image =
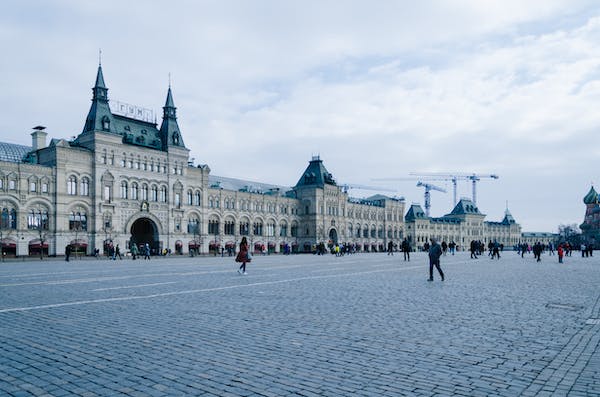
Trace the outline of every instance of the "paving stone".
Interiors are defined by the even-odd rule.
[[[111,395],[148,396],[200,395],[317,396],[337,395],[370,396],[420,395],[477,396],[595,395],[600,386],[600,325],[586,325],[587,318],[600,318],[600,258],[568,258],[569,266],[559,265],[545,256],[542,265],[507,251],[499,261],[470,260],[467,253],[442,258],[442,267],[449,276],[446,282],[426,283],[427,264],[425,254],[415,253],[410,264],[383,254],[361,254],[339,258],[307,255],[256,257],[247,276],[239,276],[230,258],[159,258],[150,262],[75,261],[66,266],[63,261],[7,263],[0,266],[0,394],[12,395],[95,396]]]

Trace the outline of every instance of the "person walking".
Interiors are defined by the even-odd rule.
[[[472,240],[470,244],[470,250],[471,254],[470,258],[473,259],[477,259],[477,244],[475,240]]]
[[[133,243],[130,250],[132,256],[132,260],[136,260],[136,259],[138,255],[138,249],[137,244]]]
[[[250,262],[251,260],[249,253],[249,249],[247,239],[246,237],[243,237],[239,247],[239,251],[236,257],[235,262],[242,262],[238,270],[238,273],[245,275],[247,274],[246,269],[246,263]]]
[[[445,279],[444,274],[440,266],[440,258],[442,254],[442,249],[435,239],[436,238],[431,238],[431,244],[428,252],[429,258],[429,277],[428,281],[433,282],[433,267],[436,267],[441,277],[442,282]]]
[[[70,260],[71,250],[71,246],[70,244],[65,247],[65,261],[69,262]]]
[[[122,261],[122,258],[120,250],[119,244],[117,244],[115,250],[115,254],[113,259],[116,260],[117,255],[118,256],[120,261],[121,259]]]
[[[391,239],[388,243],[387,255],[392,255],[393,257],[393,252],[394,244],[392,240]]]
[[[150,247],[148,243],[146,243],[144,247],[144,259],[146,260],[150,260]]]
[[[563,251],[562,245],[559,245],[557,249],[558,259],[559,263],[563,263],[564,249]]]
[[[401,246],[404,256],[404,261],[410,261],[410,252],[411,248],[409,243],[407,239],[405,238],[402,243]]]

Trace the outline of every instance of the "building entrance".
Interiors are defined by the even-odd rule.
[[[130,244],[137,244],[141,254],[143,252],[142,248],[145,244],[149,244],[152,254],[156,254],[160,252],[160,247],[158,231],[156,224],[151,219],[145,218],[140,218],[134,222],[131,228],[131,237]]]

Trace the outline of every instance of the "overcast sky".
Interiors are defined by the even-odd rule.
[[[212,174],[294,186],[313,155],[319,155],[339,183],[380,186],[397,190],[386,194],[406,197],[407,207],[413,202],[423,203],[423,189],[416,187],[416,181],[376,182],[374,178],[406,177],[411,172],[462,172],[500,175],[498,180],[484,179],[478,184],[477,205],[490,221],[501,221],[507,204],[524,231],[556,231],[559,224],[582,223],[585,210],[582,200],[593,182],[600,185],[600,171],[594,164],[600,153],[600,3],[591,0],[334,1],[50,1],[4,0],[0,17],[0,137],[1,141],[31,145],[31,126],[45,125],[50,138],[69,138],[81,132],[88,111],[101,47],[103,71],[110,98],[152,109],[161,117],[170,76],[182,137],[196,163],[209,164]],[[438,181],[449,193],[432,192],[432,217],[452,211],[452,184]],[[470,183],[459,182],[459,197],[472,195]],[[352,195],[362,197],[378,192],[354,190]]]

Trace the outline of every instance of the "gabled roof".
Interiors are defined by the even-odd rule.
[[[296,187],[309,186],[315,186],[322,187],[326,184],[333,185],[337,185],[331,173],[329,173],[318,156],[314,156],[309,165],[296,185]]]
[[[593,186],[591,186],[590,190],[584,198],[583,200],[584,204],[597,204],[599,200],[599,197]]]
[[[508,209],[506,209],[505,214],[505,216],[501,222],[503,224],[515,224],[516,222],[512,215]]]
[[[457,204],[449,215],[464,215],[468,214],[473,215],[483,215],[472,201],[463,197]]]
[[[411,222],[416,220],[417,219],[428,219],[428,218],[422,208],[419,204],[412,204],[407,213],[405,216],[405,221],[407,222]]]

